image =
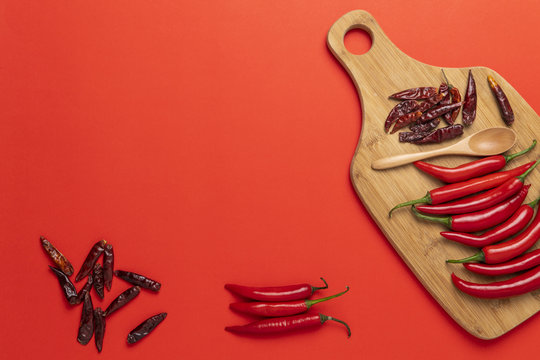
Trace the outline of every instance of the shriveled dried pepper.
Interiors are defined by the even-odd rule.
[[[463,120],[463,125],[470,126],[474,121],[476,116],[477,98],[476,86],[474,78],[471,70],[469,70],[468,77],[468,81],[464,99],[462,112]]]
[[[504,121],[507,126],[511,126],[514,121],[514,115],[513,110],[506,95],[499,85],[490,74],[487,78],[490,86],[490,88],[497,101],[498,106],[502,117]]]
[[[455,124],[446,127],[440,128],[434,131],[420,140],[413,142],[417,144],[440,143],[446,140],[449,140],[462,135],[463,133],[463,126],[459,124]]]
[[[94,311],[92,301],[89,293],[87,291],[84,296],[83,303],[81,318],[79,328],[77,340],[83,345],[87,345],[91,339],[93,335],[94,329]]]
[[[72,265],[63,254],[50,243],[45,237],[41,236],[40,239],[42,246],[54,263],[62,272],[68,276],[70,276],[73,274],[74,270]]]
[[[140,294],[140,286],[135,286],[128,289],[122,293],[116,298],[111,302],[104,312],[104,316],[108,316],[117,310],[124,306]]]
[[[64,295],[66,299],[71,305],[75,305],[79,303],[77,299],[77,292],[75,287],[67,275],[60,270],[54,267],[49,266],[58,279],[60,285],[62,289]]]
[[[413,88],[401,91],[397,93],[390,95],[390,98],[401,100],[411,100],[426,99],[431,97],[437,94],[437,89],[434,87],[416,87],[418,88]]]
[[[113,248],[112,244],[108,243],[105,246],[104,250],[103,269],[103,273],[104,283],[107,290],[110,291],[112,286],[113,273],[114,265],[114,255]]]
[[[167,317],[167,313],[164,312],[153,316],[144,321],[130,332],[127,337],[127,341],[129,344],[133,344],[137,342],[149,334]]]
[[[105,317],[103,312],[101,308],[99,307],[94,309],[93,319],[94,325],[94,332],[95,344],[98,351],[99,352],[103,351],[102,350],[104,337],[106,325]]]
[[[461,109],[461,107],[454,109],[451,113],[447,113],[443,115],[444,118],[447,123],[451,125],[454,124]],[[456,87],[451,87],[450,89],[450,93],[452,97],[452,103],[460,103],[462,100],[461,95],[459,91]]]
[[[417,110],[420,105],[416,100],[407,100],[397,104],[390,112],[385,122],[384,129],[385,127],[385,132],[388,132],[393,124],[397,121],[398,118],[413,111]]]
[[[86,283],[83,287],[78,293],[77,298],[77,303],[80,303],[85,300],[84,299],[86,293],[90,293],[91,290],[93,286],[93,276],[89,276]]]
[[[92,275],[93,279],[93,285],[96,292],[101,299],[105,298],[104,297],[104,284],[103,269],[101,264],[99,263],[95,263]]]
[[[413,143],[422,139],[427,136],[430,132],[415,132],[411,131],[409,132],[400,132],[399,135],[399,141],[402,142],[406,142]]]
[[[101,240],[94,244],[82,265],[75,279],[76,282],[81,281],[85,277],[91,273],[97,260],[104,251],[104,249],[106,242],[105,240]]]
[[[425,136],[426,135],[432,132],[440,123],[440,118],[436,118],[432,120],[424,123],[415,124],[410,126],[410,130],[413,132],[418,133],[425,133]]]
[[[443,93],[439,93],[421,102],[417,110],[423,113],[424,113],[432,108],[443,100],[445,95]]]
[[[140,286],[140,287],[154,291],[159,291],[162,285],[157,281],[151,279],[143,275],[132,272],[120,270],[115,270],[114,275],[134,285]]]
[[[460,102],[458,103],[452,103],[448,105],[440,105],[429,110],[423,113],[421,117],[417,120],[422,123],[423,123],[438,117],[444,114],[452,111],[456,109],[457,108],[461,107],[462,103]]]
[[[391,132],[392,134],[401,129],[417,121],[422,115],[423,114],[419,111],[415,111],[404,115],[398,118],[394,125]]]

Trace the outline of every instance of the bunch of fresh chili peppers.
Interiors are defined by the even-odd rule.
[[[77,339],[82,345],[87,345],[93,336],[97,350],[101,353],[102,350],[107,318],[114,312],[121,308],[138,296],[142,288],[158,292],[162,285],[156,281],[135,273],[119,270],[114,270],[114,257],[113,246],[104,240],[95,243],[92,247],[75,278],[76,283],[87,277],[85,285],[78,292],[69,277],[74,273],[73,267],[66,257],[44,237],[39,237],[43,248],[57,267],[49,266],[58,279],[60,285],[65,298],[72,305],[83,304],[81,317]],[[100,299],[104,299],[104,289],[111,290],[112,286],[113,274],[134,286],[127,289],[111,302],[104,311],[99,307],[94,308],[91,296],[91,291],[93,287]],[[127,337],[127,343],[133,344],[147,335],[160,323],[165,319],[168,313],[160,313],[147,319],[129,333]],[[101,265],[98,261],[103,254],[103,261]]]
[[[511,160],[528,152],[534,148],[536,140],[530,147],[515,154],[491,156],[452,168],[446,168],[422,162],[415,162],[416,167],[428,174],[448,183],[448,184],[430,191],[422,198],[397,205],[391,211],[404,206],[412,205],[412,212],[420,219],[441,223],[450,230],[441,232],[444,238],[469,246],[480,248],[478,252],[466,258],[457,260],[447,260],[448,263],[464,263],[467,270],[479,274],[493,276],[521,273],[509,279],[487,283],[472,283],[452,274],[452,281],[459,290],[473,296],[485,298],[496,298],[520,295],[540,288],[540,249],[529,252],[540,238],[540,217],[534,210],[540,199],[523,204],[531,185],[524,182],[526,178],[540,162],[530,162],[510,170],[493,172],[501,169]]]
[[[268,334],[276,334],[309,327],[320,326],[330,319],[345,325],[349,338],[351,334],[349,326],[343,321],[330,316],[309,311],[312,305],[338,297],[348,292],[349,287],[344,291],[334,295],[317,299],[307,299],[316,291],[329,288],[326,282],[322,277],[321,279],[325,285],[321,287],[316,287],[306,283],[283,286],[261,287],[252,287],[226,283],[225,288],[234,294],[252,301],[246,301],[231,303],[230,308],[235,311],[265,318],[242,326],[229,326],[224,329],[232,333],[257,335]]]

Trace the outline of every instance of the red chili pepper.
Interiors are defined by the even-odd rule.
[[[484,247],[481,251],[467,258],[456,260],[446,260],[450,263],[462,263],[479,261],[489,264],[496,264],[505,262],[518,256],[523,253],[534,245],[540,237],[540,217],[537,212],[536,216],[529,226],[521,233],[515,237],[507,241],[500,243]]]
[[[491,156],[463,164],[453,168],[450,168],[436,165],[421,161],[414,162],[414,165],[420,170],[438,179],[447,183],[453,183],[463,181],[491,173],[501,169],[510,161],[528,152],[534,148],[537,142],[534,139],[532,145],[526,149],[511,155],[499,155]]]
[[[434,87],[416,87],[418,88],[413,88],[401,91],[397,93],[390,95],[389,98],[401,100],[411,100],[426,99],[431,97],[437,94],[437,89]]]
[[[446,140],[452,139],[463,134],[463,126],[459,124],[454,124],[456,125],[447,126],[436,130],[427,135],[420,140],[413,142],[416,144],[420,144],[439,143]]]
[[[536,290],[540,288],[540,266],[538,266],[533,269],[507,280],[481,284],[469,282],[462,279],[452,273],[452,281],[457,288],[463,292],[476,297],[483,298],[501,298],[515,296],[527,293]]]
[[[423,113],[429,110],[439,103],[443,100],[445,95],[444,94],[439,92],[439,93],[431,97],[420,103],[419,107],[416,109],[422,113]]]
[[[494,228],[480,235],[476,235],[462,232],[457,232],[445,231],[440,233],[444,238],[470,246],[479,247],[483,247],[506,239],[516,234],[524,228],[532,218],[534,214],[534,208],[540,199],[539,198],[528,204],[524,204],[506,221]]]
[[[289,316],[299,314],[306,312],[315,304],[335,298],[344,294],[349,290],[348,285],[346,290],[337,294],[323,298],[311,300],[301,300],[285,302],[238,302],[229,304],[231,309],[240,312],[258,316],[271,317]]]
[[[474,121],[476,116],[477,98],[476,87],[474,79],[471,70],[469,70],[468,77],[468,82],[465,94],[465,98],[463,104],[462,117],[463,115],[463,124],[467,126],[471,125]]]
[[[444,114],[443,116],[445,120],[449,125],[454,124],[455,120],[456,120],[461,108],[456,108],[458,109],[454,109],[451,113]],[[461,95],[459,91],[456,87],[453,87],[449,89],[452,96],[452,103],[458,103],[462,101]]]
[[[509,126],[513,124],[514,120],[514,114],[511,106],[507,97],[504,92],[491,75],[487,77],[487,78],[492,92],[496,98],[499,109],[502,117],[506,125]]]
[[[265,334],[280,333],[292,330],[296,330],[316,326],[320,326],[328,320],[332,320],[341,323],[346,327],[349,338],[351,335],[350,327],[343,321],[326,315],[320,314],[308,313],[299,315],[265,319],[241,326],[233,326],[225,327],[225,330],[230,332],[244,334],[253,334],[260,335]]]
[[[540,249],[536,249],[536,250],[529,252],[510,261],[498,264],[469,263],[464,264],[465,268],[472,272],[490,276],[506,275],[533,268],[534,267],[540,265]]]
[[[525,178],[538,164],[538,162],[526,171],[526,172],[519,176],[508,180],[502,184],[488,191],[470,197],[447,203],[435,205],[420,205],[415,208],[422,213],[434,215],[459,214],[469,213],[482,210],[495,205],[505,200],[519,192],[523,186]]]
[[[423,115],[420,111],[416,111],[404,115],[399,117],[395,123],[394,127],[392,128],[391,135],[400,129],[401,129],[415,122]]]
[[[423,113],[421,117],[420,117],[418,121],[422,123],[426,122],[442,115],[449,112],[461,107],[462,103],[460,102],[458,103],[454,103],[447,105],[440,105]]]
[[[312,295],[315,291],[328,288],[328,284],[321,276],[321,280],[324,282],[325,286],[321,287],[314,287],[306,283],[286,286],[260,287],[251,287],[233,284],[226,284],[225,288],[230,291],[246,298],[262,301],[288,301],[306,299]]]
[[[509,179],[518,176],[522,174],[535,164],[535,162],[531,162],[510,170],[489,174],[482,177],[475,178],[462,182],[450,184],[428,191],[426,195],[422,198],[405,202],[397,205],[389,211],[389,216],[396,209],[406,206],[421,203],[433,204],[434,205],[443,203],[477,193],[478,192],[493,188],[503,183]]]
[[[480,211],[464,214],[442,217],[437,217],[425,215],[418,212],[414,206],[411,208],[417,217],[425,220],[438,222],[455,231],[468,232],[474,232],[484,230],[497,225],[509,218],[520,206],[527,194],[530,184],[522,187],[520,192],[509,199],[494,206]]]
[[[416,100],[408,100],[399,103],[391,110],[385,122],[384,129],[385,127],[385,132],[388,132],[393,124],[397,121],[398,118],[413,111],[417,110],[420,105]]]

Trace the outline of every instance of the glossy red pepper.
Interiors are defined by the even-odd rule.
[[[311,296],[315,291],[328,288],[328,285],[322,277],[321,279],[326,286],[320,287],[314,287],[307,283],[284,286],[262,287],[251,287],[233,284],[226,284],[224,288],[236,294],[250,299],[262,301],[288,301],[305,299]]]
[[[537,166],[538,162],[518,177],[510,179],[493,189],[470,197],[447,203],[435,205],[421,205],[416,207],[417,210],[426,214],[436,215],[459,214],[469,213],[482,210],[495,205],[505,200],[519,192],[523,186],[526,176]]]
[[[459,182],[474,178],[500,170],[510,161],[528,152],[534,148],[536,144],[536,140],[533,140],[532,145],[526,149],[511,155],[499,155],[491,156],[463,164],[453,168],[450,168],[427,163],[428,162],[418,161],[414,162],[414,165],[420,170],[438,179],[447,183],[452,183]]]
[[[483,247],[481,251],[467,258],[456,260],[446,260],[450,263],[483,262],[490,264],[496,264],[505,262],[520,255],[532,247],[540,237],[540,217],[537,212],[536,216],[529,226],[521,233],[515,237],[507,241]]]
[[[288,331],[323,325],[326,321],[331,320],[341,323],[346,327],[349,338],[351,335],[350,327],[343,321],[326,315],[313,313],[307,313],[299,315],[283,317],[271,318],[265,319],[241,326],[230,326],[225,328],[226,331],[242,334],[252,334],[257,335],[283,333]]]
[[[413,205],[412,209],[415,215],[419,218],[430,221],[438,222],[455,231],[468,232],[474,232],[484,230],[497,225],[509,218],[520,206],[527,194],[530,184],[522,187],[521,191],[509,199],[487,209],[471,213],[442,217],[438,217],[426,215],[419,213]]]
[[[335,298],[344,294],[349,290],[349,286],[345,291],[334,295],[323,298],[311,300],[300,300],[284,302],[238,302],[229,304],[231,309],[240,312],[252,315],[268,317],[275,317],[295,315],[306,312],[315,304]]]
[[[470,271],[473,272],[485,275],[492,276],[506,275],[530,269],[536,266],[540,265],[540,248],[532,251],[507,262],[496,264],[472,263],[465,263],[464,267]]]
[[[470,233],[446,231],[440,233],[440,235],[449,240],[464,244],[469,246],[482,247],[504,240],[516,234],[525,228],[534,215],[534,208],[540,199],[540,198],[528,204],[523,204],[509,219],[492,229],[480,235],[470,234]]]
[[[531,270],[507,280],[482,284],[469,282],[462,279],[453,273],[452,274],[452,280],[455,286],[463,292],[476,297],[483,298],[502,298],[520,295],[536,290],[540,288],[540,265]]]
[[[421,203],[433,204],[434,205],[443,203],[464,197],[475,193],[493,188],[503,183],[509,179],[521,175],[536,163],[535,162],[531,162],[510,170],[490,174],[480,177],[461,182],[450,184],[428,191],[426,195],[422,198],[405,202],[397,205],[389,211],[389,216],[396,209],[406,206]]]

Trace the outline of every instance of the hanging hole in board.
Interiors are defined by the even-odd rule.
[[[361,55],[367,53],[370,49],[372,45],[372,39],[370,34],[366,31],[362,29],[358,28],[353,28],[346,33],[344,39],[344,43],[347,50],[351,53],[357,55]]]

